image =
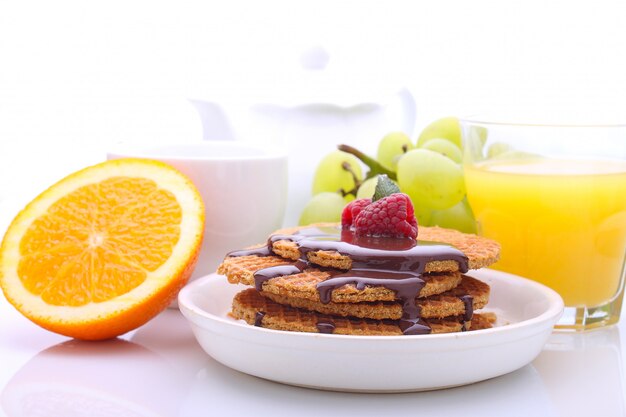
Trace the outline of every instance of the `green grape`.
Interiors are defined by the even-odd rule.
[[[492,158],[512,150],[514,149],[509,144],[501,142],[494,142],[494,143],[490,145],[487,151],[487,154],[488,158]]]
[[[484,127],[480,126],[472,126],[468,129],[470,129],[470,134],[472,134],[477,137],[479,142],[480,142],[481,148],[485,145],[487,140],[488,134],[488,129]]]
[[[398,161],[401,156],[409,150],[413,149],[414,147],[409,137],[404,132],[392,132],[383,137],[378,146],[377,159],[380,164],[387,169],[394,172],[396,171]]]
[[[462,168],[450,159],[436,152],[425,149],[414,149],[405,154],[398,163],[397,181],[402,191],[410,196],[413,202],[422,205],[427,208],[440,210],[449,208],[460,202],[466,193]]]
[[[414,213],[419,227],[420,226],[430,226],[431,224],[432,210],[428,208],[421,204],[417,204],[412,200],[414,208]]]
[[[484,159],[483,153],[483,149],[485,145],[487,139],[488,133],[487,129],[481,126],[476,126],[472,125],[467,128],[465,132],[464,142],[465,152],[466,154],[470,155],[470,159],[475,161],[479,161]]]
[[[518,162],[524,159],[530,161],[535,161],[541,157],[540,155],[523,151],[517,150],[511,145],[507,143],[501,142],[494,142],[487,148],[487,158],[501,161],[508,160],[515,160]]]
[[[426,142],[422,147],[422,149],[426,149],[434,151],[439,153],[449,158],[457,163],[461,163],[462,159],[462,153],[458,146],[448,140],[440,138],[434,138]]]
[[[364,181],[360,186],[358,190],[356,195],[356,199],[368,198],[372,198],[376,187],[377,181],[377,177],[373,177]]]
[[[340,222],[343,209],[345,205],[345,200],[339,193],[327,192],[322,192],[313,196],[309,202],[305,206],[301,214],[299,221],[299,225],[307,225],[312,223],[327,222]]]
[[[337,150],[332,152],[324,157],[318,165],[315,173],[312,190],[314,195],[323,192],[330,192],[334,193],[341,192],[349,192],[355,189],[355,181],[362,181],[362,172],[360,163],[357,157],[348,153]],[[354,195],[346,195],[347,201],[354,199]],[[349,170],[344,168],[344,165],[349,167]]]
[[[452,207],[444,210],[435,210],[432,212],[430,221],[432,225],[448,228],[455,229],[465,233],[477,233],[476,222],[466,197],[465,198]]]
[[[378,179],[377,175],[376,177],[370,178],[364,181],[360,186],[357,192],[356,197],[358,199],[367,198],[371,198],[374,194]],[[389,180],[391,181],[397,185],[397,181]]]
[[[433,122],[424,128],[418,138],[417,145],[418,148],[423,146],[427,142],[435,138],[441,138],[446,139],[454,143],[457,147],[462,148],[461,130],[459,120],[455,117],[446,117]]]

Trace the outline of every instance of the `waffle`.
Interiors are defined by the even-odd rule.
[[[392,320],[373,320],[328,316],[301,309],[297,309],[274,302],[264,297],[257,291],[251,288],[238,293],[233,300],[231,316],[236,319],[243,319],[249,324],[277,330],[317,333],[321,331],[317,328],[319,323],[334,323],[334,334],[353,335],[377,335],[382,336],[403,334],[397,322]],[[443,319],[424,319],[423,322],[431,328],[431,333],[447,333],[463,331],[462,319],[458,318]],[[465,323],[465,328],[469,330],[483,329],[492,327],[493,317],[488,315],[475,314],[471,322]]]
[[[323,314],[347,317],[348,316],[381,320],[382,319],[400,319],[402,315],[402,305],[397,302],[375,302],[341,303],[331,302],[327,304],[307,299],[279,295],[263,291],[263,296],[277,303],[298,308],[302,308]],[[481,309],[487,304],[489,296],[489,285],[468,276],[463,276],[461,283],[453,289],[438,295],[416,300],[416,304],[420,306],[422,318],[441,318],[466,314],[465,304],[460,297],[467,295],[471,296],[473,300],[473,310]]]
[[[499,260],[500,245],[494,241],[477,235],[467,234],[454,230],[437,227],[419,227],[418,238],[422,240],[449,244],[457,248],[468,257],[469,269],[477,269],[489,266]],[[306,255],[310,263],[324,267],[330,267],[344,270],[348,270],[353,266],[350,257],[334,251],[311,251]],[[297,243],[286,240],[280,240],[273,243],[272,249],[274,253],[286,259],[295,260],[299,259],[301,255]],[[459,266],[456,261],[449,260],[445,261],[431,261],[426,264],[425,272],[436,272],[459,271]],[[304,227],[294,227],[276,231],[275,235],[293,234]],[[323,223],[305,227],[340,227],[337,223]]]
[[[262,292],[284,297],[301,299],[319,302],[320,298],[316,285],[330,277],[330,273],[317,268],[308,268],[301,273],[273,278],[263,283]],[[253,256],[246,256],[226,258],[219,267],[217,272],[226,276],[230,283],[241,283],[247,285],[255,285],[254,274],[257,270],[279,265],[285,265],[295,263],[276,256]],[[335,303],[351,303],[381,301],[396,301],[395,291],[382,287],[369,286],[362,290],[358,290],[353,284],[348,284],[333,291],[331,301]],[[443,293],[456,287],[461,281],[461,274],[457,272],[439,274],[425,274],[421,277],[426,283],[417,296],[421,298]]]

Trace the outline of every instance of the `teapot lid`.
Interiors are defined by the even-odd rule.
[[[218,88],[211,88],[210,101],[226,104],[230,102],[273,105],[281,107],[292,107],[313,104],[325,104],[343,107],[349,107],[366,104],[384,105],[395,98],[404,86],[389,83],[395,77],[383,76],[374,72],[366,65],[356,65],[343,60],[333,59],[333,55],[323,46],[315,45],[302,50],[270,53],[273,57],[254,63],[255,70],[246,72],[243,78],[240,72],[220,75]],[[202,100],[209,97],[199,97],[197,88],[195,98]]]
[[[320,104],[330,104],[342,107],[348,107],[364,104],[384,104],[401,90],[401,86],[395,86],[388,82],[389,77],[381,77],[366,68],[349,65],[334,61],[332,56],[324,46],[316,45],[299,52],[297,59],[292,59],[290,63],[281,62],[275,67],[275,71],[271,71],[260,74],[259,85],[260,89],[255,89],[257,94],[254,101],[288,107],[304,105],[313,103]]]

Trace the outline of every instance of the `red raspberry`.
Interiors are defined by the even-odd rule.
[[[342,215],[342,228],[348,228],[353,225],[353,223],[359,213],[367,206],[372,202],[371,198],[366,198],[364,199],[360,199],[354,200],[347,205],[343,210]]]
[[[410,198],[405,194],[399,193],[395,193],[380,199],[372,203],[363,209],[354,220],[356,236],[357,235],[404,237],[417,238],[417,222],[414,214],[414,210]]]

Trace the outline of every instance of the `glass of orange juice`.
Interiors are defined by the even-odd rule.
[[[626,248],[626,125],[558,125],[514,124],[462,119],[464,146],[464,168],[468,200],[476,219],[479,233],[499,241],[502,247],[500,261],[493,267],[538,281],[556,290],[564,298],[566,310],[557,328],[582,330],[614,324],[619,320],[624,291]]]

